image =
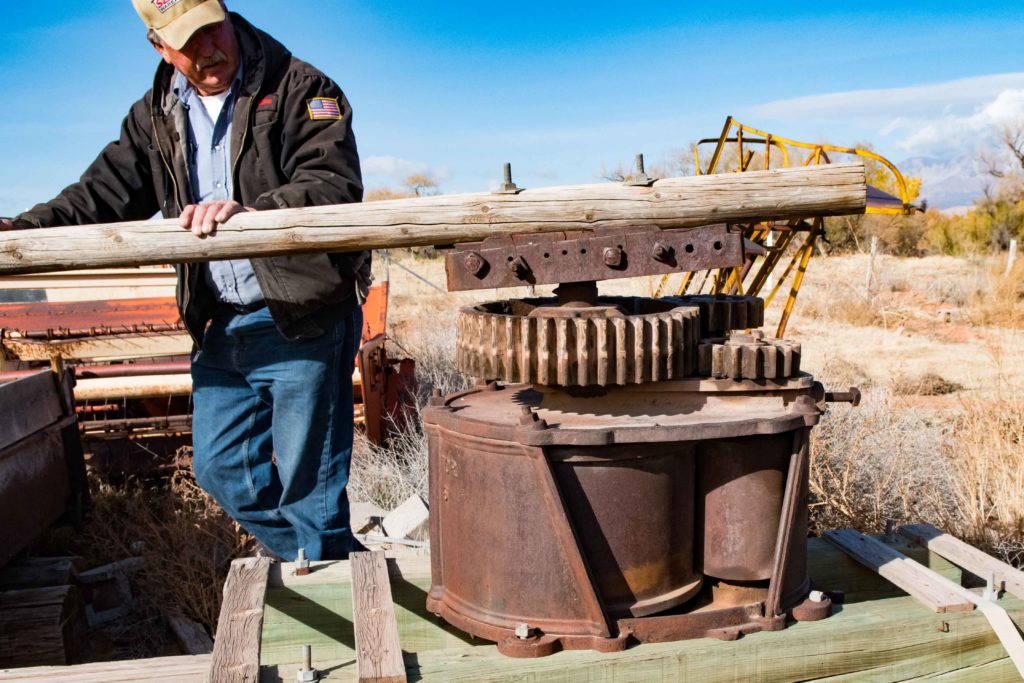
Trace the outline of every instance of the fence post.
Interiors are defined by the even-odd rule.
[[[878,240],[877,236],[872,236],[871,241],[869,265],[866,276],[866,290],[869,297],[871,294],[873,281],[875,278],[875,263],[877,254]]]
[[[1008,276],[1011,272],[1016,259],[1017,246],[1018,242],[1016,238],[1010,240],[1005,276]]]

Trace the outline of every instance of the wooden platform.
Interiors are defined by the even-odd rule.
[[[731,643],[708,639],[640,646],[613,655],[577,650],[534,660],[510,659],[499,655],[492,644],[473,640],[449,628],[424,610],[425,593],[429,586],[429,557],[408,552],[387,561],[405,666],[409,681],[798,681],[909,681],[935,678],[944,681],[1017,681],[1018,674],[980,611],[935,613],[821,539],[809,540],[810,573],[821,589],[844,589],[847,601],[828,619],[816,623],[792,624],[782,632],[753,634]],[[260,660],[260,681],[294,681],[305,643],[312,645],[312,661],[328,681],[357,681],[352,615],[351,568],[347,562],[315,563],[309,576],[295,576],[292,564],[272,565],[266,589]],[[164,680],[169,671],[175,671],[174,681],[207,681],[209,658],[167,658],[114,665],[0,671],[0,681],[47,680],[70,682]],[[894,547],[954,581],[960,581],[961,570],[926,550],[902,541]],[[1024,620],[1024,601],[1007,595],[998,601],[1016,621]]]

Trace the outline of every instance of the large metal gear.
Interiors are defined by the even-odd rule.
[[[753,296],[719,295],[707,294],[709,295],[688,295],[665,298],[680,306],[697,306],[700,311],[702,336],[724,336],[727,331],[736,330],[756,329],[764,324],[764,300]]]
[[[670,300],[633,297],[602,297],[593,305],[559,306],[556,299],[533,299],[491,302],[461,309],[457,324],[457,367],[464,373],[482,379],[567,387],[595,387],[672,380],[694,375],[696,370],[700,331],[699,308]]]
[[[760,331],[750,334],[733,334],[727,339],[702,339],[699,348],[699,374],[718,379],[749,380],[778,380],[796,377],[800,371],[801,345],[785,339],[764,339]]]

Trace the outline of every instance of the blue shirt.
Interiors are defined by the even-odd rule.
[[[173,88],[186,112],[189,125],[187,155],[189,175],[193,199],[198,203],[233,199],[233,184],[230,151],[232,124],[236,93],[241,81],[241,66],[216,121],[212,120],[199,95],[183,75],[176,73]],[[203,269],[204,278],[218,300],[234,304],[249,305],[262,301],[263,297],[250,261],[245,259],[209,261]]]

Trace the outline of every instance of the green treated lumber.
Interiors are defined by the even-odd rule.
[[[815,588],[825,591],[842,590],[847,603],[908,595],[907,593],[873,571],[858,563],[837,547],[820,538],[809,538],[808,542],[809,572]],[[962,582],[962,569],[937,554],[901,536],[897,536],[896,542],[889,544],[892,548],[957,584]]]
[[[782,632],[753,634],[731,643],[707,639],[638,646],[621,653],[601,654],[589,651],[566,652],[534,660],[509,659],[498,654],[493,644],[463,636],[424,611],[424,601],[430,582],[428,561],[424,556],[389,561],[396,617],[410,680],[439,681],[660,681],[894,681],[917,680],[972,681],[1019,681],[1014,667],[984,617],[977,612],[936,615],[908,597],[864,600],[840,606],[833,616],[819,623],[792,624]],[[261,662],[262,681],[293,681],[303,642],[313,645],[315,667],[331,671],[331,680],[356,681],[356,674],[352,635],[349,572],[345,562],[316,567],[308,577],[291,577],[289,564],[269,580]],[[820,576],[824,566],[846,586],[855,586],[853,594],[883,591],[854,579],[858,565],[841,554],[837,559],[823,550],[822,541],[812,538],[808,548],[811,577]],[[1007,596],[1000,602],[1017,621],[1024,617],[1024,602]],[[847,576],[832,564],[851,570]]]

